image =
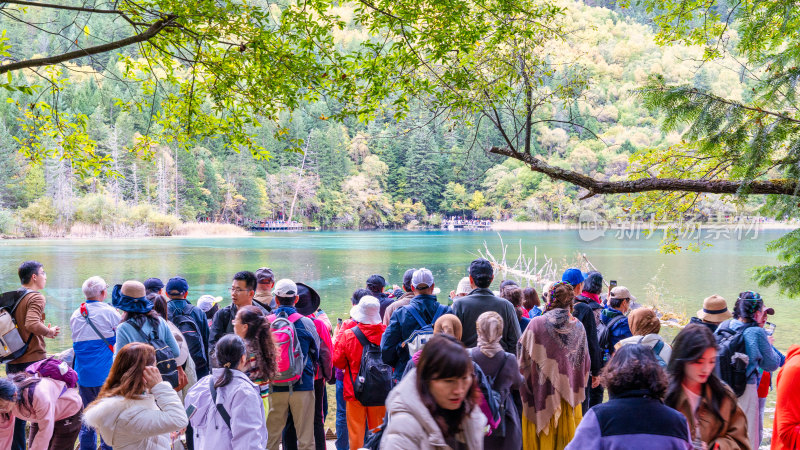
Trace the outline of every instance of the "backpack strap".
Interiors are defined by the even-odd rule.
[[[97,335],[97,336],[101,338],[106,345],[111,351],[113,354],[114,348],[108,341],[100,332],[91,320],[89,316],[88,309],[84,304],[81,305],[80,310],[81,315],[84,317],[86,321]]]
[[[660,355],[661,351],[662,350],[664,346],[664,342],[661,340],[659,340],[657,344],[653,347],[653,350],[656,355]]]
[[[217,393],[216,389],[214,385],[215,381],[213,377],[209,377],[209,382],[212,399],[221,417],[230,430],[231,428],[231,418],[229,414],[222,404],[216,402],[217,397]]]
[[[443,315],[444,315],[445,309],[444,305],[440,304],[442,303],[437,303],[437,309],[435,313],[431,323],[435,323],[437,319]]]
[[[371,344],[363,332],[357,325],[356,327],[352,328],[352,330],[355,336],[361,344],[364,349],[365,349]]]
[[[22,288],[18,289],[17,291],[19,294],[12,309],[9,312],[13,317],[17,308],[21,302],[28,294],[36,292],[38,291],[36,291],[22,287]]]
[[[151,338],[144,334],[143,331],[140,326],[137,325],[132,319],[128,319],[126,322],[130,324],[141,336],[145,341],[146,343],[150,343],[151,342]]]
[[[424,327],[428,325],[430,325],[424,321],[416,307],[412,306],[408,308],[409,312],[415,319],[418,323],[420,327]]]

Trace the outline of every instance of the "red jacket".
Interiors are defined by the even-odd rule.
[[[784,367],[778,371],[776,384],[777,398],[773,427],[771,450],[796,449],[800,448],[800,400],[800,352],[800,345],[794,345],[789,349]]]
[[[355,335],[353,329],[348,329],[340,333],[335,343],[334,358],[333,363],[335,367],[344,370],[344,399],[347,401],[355,401],[351,377],[355,378],[360,368],[363,347]],[[380,346],[382,335],[387,327],[381,323],[372,325],[360,324],[357,325],[367,338],[369,342]]]

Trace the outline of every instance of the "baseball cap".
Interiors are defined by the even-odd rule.
[[[167,294],[182,294],[188,292],[189,288],[188,283],[183,277],[174,277],[169,279],[166,285],[166,290]]]
[[[266,284],[271,283],[275,281],[273,271],[269,268],[263,267],[258,269],[255,273],[256,279],[257,279],[257,283],[262,284]]]
[[[381,288],[386,286],[386,282],[384,277],[378,274],[373,274],[368,278],[366,282],[367,286],[372,286]]]
[[[146,291],[151,292],[159,291],[164,288],[164,283],[158,278],[149,278],[145,280],[144,284]]]
[[[610,298],[629,298],[632,302],[636,300],[636,296],[635,298],[626,287],[622,286],[617,286],[611,290]]]
[[[288,279],[281,279],[276,282],[272,292],[274,296],[275,295],[279,297],[294,297],[298,295],[298,289],[296,284],[292,280]]]
[[[430,270],[424,268],[420,268],[413,273],[411,283],[412,287],[416,289],[426,289],[430,287],[434,284],[434,278]]]
[[[570,283],[573,287],[583,282],[584,282],[585,278],[582,272],[577,268],[567,268],[562,275],[562,281]]]
[[[209,295],[203,295],[197,299],[197,307],[203,311],[203,312],[207,312],[223,299],[220,296],[216,297]]]

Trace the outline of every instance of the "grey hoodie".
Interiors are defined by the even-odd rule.
[[[389,394],[386,403],[388,418],[388,424],[381,440],[381,450],[407,450],[411,448],[423,450],[445,449],[449,448],[439,427],[428,410],[423,404],[416,386],[416,369],[412,369]],[[483,450],[484,430],[487,423],[484,415],[479,407],[475,407],[463,425],[463,432],[460,438],[465,441],[468,450]]]

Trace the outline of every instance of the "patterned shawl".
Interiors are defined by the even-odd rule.
[[[523,411],[528,420],[534,423],[538,434],[547,427],[554,416],[557,420],[561,414],[561,400],[564,399],[572,407],[578,407],[585,398],[585,390],[588,380],[590,361],[585,331],[581,323],[570,315],[566,309],[557,308],[546,312],[542,315],[532,319],[522,336],[518,345],[517,354],[520,370],[525,379],[521,389]]]

